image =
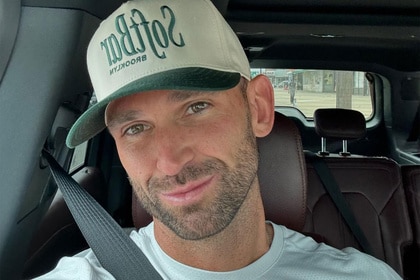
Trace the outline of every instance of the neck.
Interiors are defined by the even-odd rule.
[[[246,199],[231,224],[221,232],[211,237],[200,240],[185,240],[179,237],[164,225],[155,219],[155,237],[162,250],[174,259],[186,265],[209,271],[229,271],[238,269],[246,266],[255,261],[268,251],[273,237],[273,230],[271,225],[265,223],[264,211],[261,197],[257,183],[251,189]]]

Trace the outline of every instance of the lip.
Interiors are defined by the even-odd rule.
[[[181,205],[190,204],[199,201],[203,197],[206,190],[210,185],[213,180],[213,176],[209,176],[192,182],[187,183],[187,184],[182,186],[178,186],[174,189],[163,193],[161,193],[161,197],[172,204],[177,205]]]

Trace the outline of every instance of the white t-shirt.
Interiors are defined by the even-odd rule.
[[[309,279],[314,280],[343,279],[376,279],[380,280],[391,279],[402,279],[399,275],[386,264],[368,255],[351,248],[339,250],[322,243],[317,243],[311,238],[294,231],[290,230],[283,226],[273,224],[274,236],[272,244],[268,252],[253,263],[241,269],[228,272],[214,272],[197,269],[178,262],[165,254],[156,241],[154,237],[153,223],[148,226],[132,232],[130,236],[141,249],[164,279],[178,280],[197,279],[201,280],[236,279],[240,280],[249,279]],[[103,269],[90,248],[72,257],[66,257],[62,258],[55,269],[51,272],[36,279],[114,279],[111,274]],[[123,262],[125,260],[115,260]]]

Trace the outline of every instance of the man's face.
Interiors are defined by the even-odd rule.
[[[153,217],[161,222],[183,239],[194,240],[202,239],[218,233],[229,225],[244,201],[252,184],[256,182],[258,158],[255,137],[252,130],[248,105],[239,85],[233,89],[217,92],[203,92],[163,90],[146,92],[125,97],[112,102],[107,108],[106,121],[110,132],[115,140],[121,161],[129,176],[132,185],[143,206]]]

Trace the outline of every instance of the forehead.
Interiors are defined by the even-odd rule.
[[[110,102],[105,111],[105,121],[107,125],[110,122],[132,119],[141,115],[144,109],[153,107],[157,105],[168,104],[174,104],[183,102],[193,98],[202,97],[200,96],[212,97],[221,96],[225,92],[227,96],[232,94],[227,94],[232,89],[224,91],[209,91],[175,90],[157,90],[138,93],[123,97]]]
[[[206,95],[215,96],[220,95],[220,93],[225,93],[229,92],[234,91],[246,92],[247,85],[247,81],[242,78],[237,85],[232,88],[224,90],[205,91],[201,90],[155,90],[137,93],[122,97],[110,102],[107,107],[106,113],[109,107],[113,107],[117,104],[129,104],[134,101],[143,102],[147,102],[150,104],[157,103],[158,101],[175,102],[181,102],[190,98]]]
[[[181,102],[190,98],[207,95],[216,96],[223,91],[203,91],[181,90],[156,90],[154,91],[150,91],[132,94],[112,101],[108,104],[108,107],[119,107],[118,105],[138,103],[142,103],[151,104],[164,101],[170,103]]]

